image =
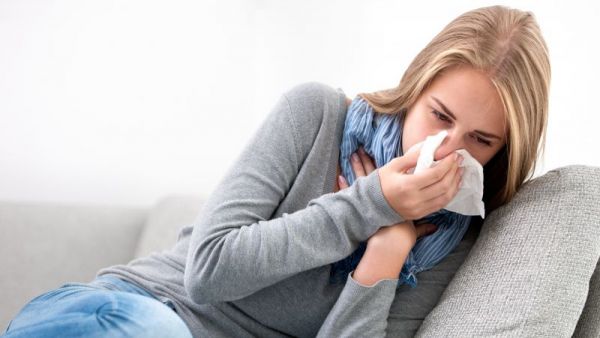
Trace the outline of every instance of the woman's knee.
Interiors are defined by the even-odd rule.
[[[8,333],[12,331],[17,337],[19,332],[25,334],[34,333],[39,336],[57,329],[66,332],[72,329],[91,337],[105,337],[115,333],[127,337],[192,337],[191,333],[181,318],[169,307],[156,299],[142,295],[118,291],[101,290],[83,285],[70,285],[48,292],[33,299],[11,323]],[[52,323],[52,325],[40,325],[45,323]]]
[[[139,295],[127,294],[117,302],[109,302],[100,307],[96,313],[98,322],[103,326],[108,327],[115,326],[110,329],[122,331],[128,336],[137,337],[192,337],[190,330],[182,319],[168,306],[155,299]]]

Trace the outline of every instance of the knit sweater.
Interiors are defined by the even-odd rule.
[[[331,264],[348,256],[381,227],[403,222],[403,218],[388,204],[382,192],[378,170],[359,178],[348,188],[334,192],[339,152],[347,105],[343,91],[318,82],[307,82],[294,86],[282,95],[208,197],[194,221],[180,229],[176,244],[171,249],[99,270],[97,276],[111,274],[145,288],[163,302],[172,303],[195,337],[411,337],[435,305],[475,241],[477,231],[468,231],[457,248],[433,268],[419,273],[419,286],[413,289],[406,285],[396,290],[398,279],[383,279],[372,285],[361,285],[349,273],[345,284],[328,284]]]

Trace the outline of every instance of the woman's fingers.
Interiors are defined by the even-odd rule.
[[[356,177],[360,177],[368,175],[376,169],[374,161],[371,158],[364,150],[361,146],[358,151],[357,151],[351,155],[351,166]],[[340,190],[348,187],[349,186],[347,182],[343,176],[339,175],[338,179],[338,183]]]
[[[344,177],[341,175],[339,175],[338,180],[338,184],[340,188],[340,190],[348,187],[348,184]]]
[[[359,177],[368,175],[376,169],[374,161],[371,158],[364,150],[362,146],[355,152],[351,156],[351,165],[356,176]]]
[[[457,153],[452,153],[437,163],[435,167],[428,168],[418,173],[414,174],[415,183],[419,188],[423,189],[435,184],[444,178],[451,170],[455,170],[458,166],[458,161],[462,156]]]
[[[363,166],[362,161],[358,153],[353,153],[351,156],[351,166],[356,177],[366,176],[365,170]]]
[[[363,147],[359,147],[358,153],[362,161],[365,171],[367,175],[374,171],[376,169],[375,164],[373,160],[366,152]]]
[[[429,235],[437,231],[437,226],[433,224],[427,223],[422,223],[424,224],[415,225],[415,229],[417,234],[417,238],[419,238],[423,236]]]
[[[461,175],[458,165],[454,165],[446,174],[441,181],[438,182],[422,189],[422,196],[425,201],[433,199],[442,195],[446,194],[452,190],[457,186],[460,179]]]
[[[460,186],[461,176],[458,170],[452,177],[449,187],[444,189],[441,194],[425,202],[422,204],[428,206],[427,213],[432,213],[437,211],[445,207],[456,195]]]

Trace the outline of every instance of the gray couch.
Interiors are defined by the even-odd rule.
[[[28,300],[45,291],[56,288],[69,281],[86,282],[92,280],[99,269],[114,264],[124,264],[135,258],[145,256],[152,252],[166,249],[175,244],[178,230],[182,226],[193,221],[200,209],[204,200],[204,196],[170,195],[158,200],[151,208],[128,207],[104,205],[69,205],[44,202],[40,203],[0,201],[0,266],[2,270],[2,277],[0,281],[0,333],[4,332],[10,320]]]
[[[435,307],[424,320],[417,333],[418,337],[467,337],[482,336],[505,337],[600,337],[600,280],[598,264],[600,255],[600,167],[574,165],[553,170],[525,184],[513,201],[487,216],[474,246]],[[178,228],[194,220],[205,197],[198,196],[172,195],[161,199],[151,208],[8,202],[0,202],[0,259],[3,275],[0,281],[0,327],[3,332],[9,321],[28,300],[47,290],[58,287],[68,281],[90,281],[100,268],[114,264],[124,263],[153,251],[166,249],[175,243]]]

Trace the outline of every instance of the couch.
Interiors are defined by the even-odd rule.
[[[164,250],[175,244],[179,227],[193,221],[199,211],[205,198],[201,195],[191,195],[173,194],[161,198],[151,207],[126,207],[126,206],[6,201],[0,202],[0,266],[2,270],[2,277],[0,281],[0,334],[6,330],[9,322],[25,304],[28,300],[48,290],[56,288],[69,281],[87,282],[93,279],[97,271],[104,267],[116,264],[124,264],[135,258],[146,256],[151,252]]]
[[[571,165],[552,170],[526,183],[511,202],[487,215],[475,244],[434,308],[427,316],[416,333],[416,337],[600,337],[600,274],[598,266],[600,255],[600,167]],[[120,206],[0,201],[0,259],[2,270],[0,285],[0,332],[4,331],[9,321],[28,300],[41,293],[60,286],[67,281],[90,281],[100,268],[129,261],[156,251],[167,249],[174,244],[180,227],[194,220],[206,197],[198,195],[167,195],[148,208]]]

